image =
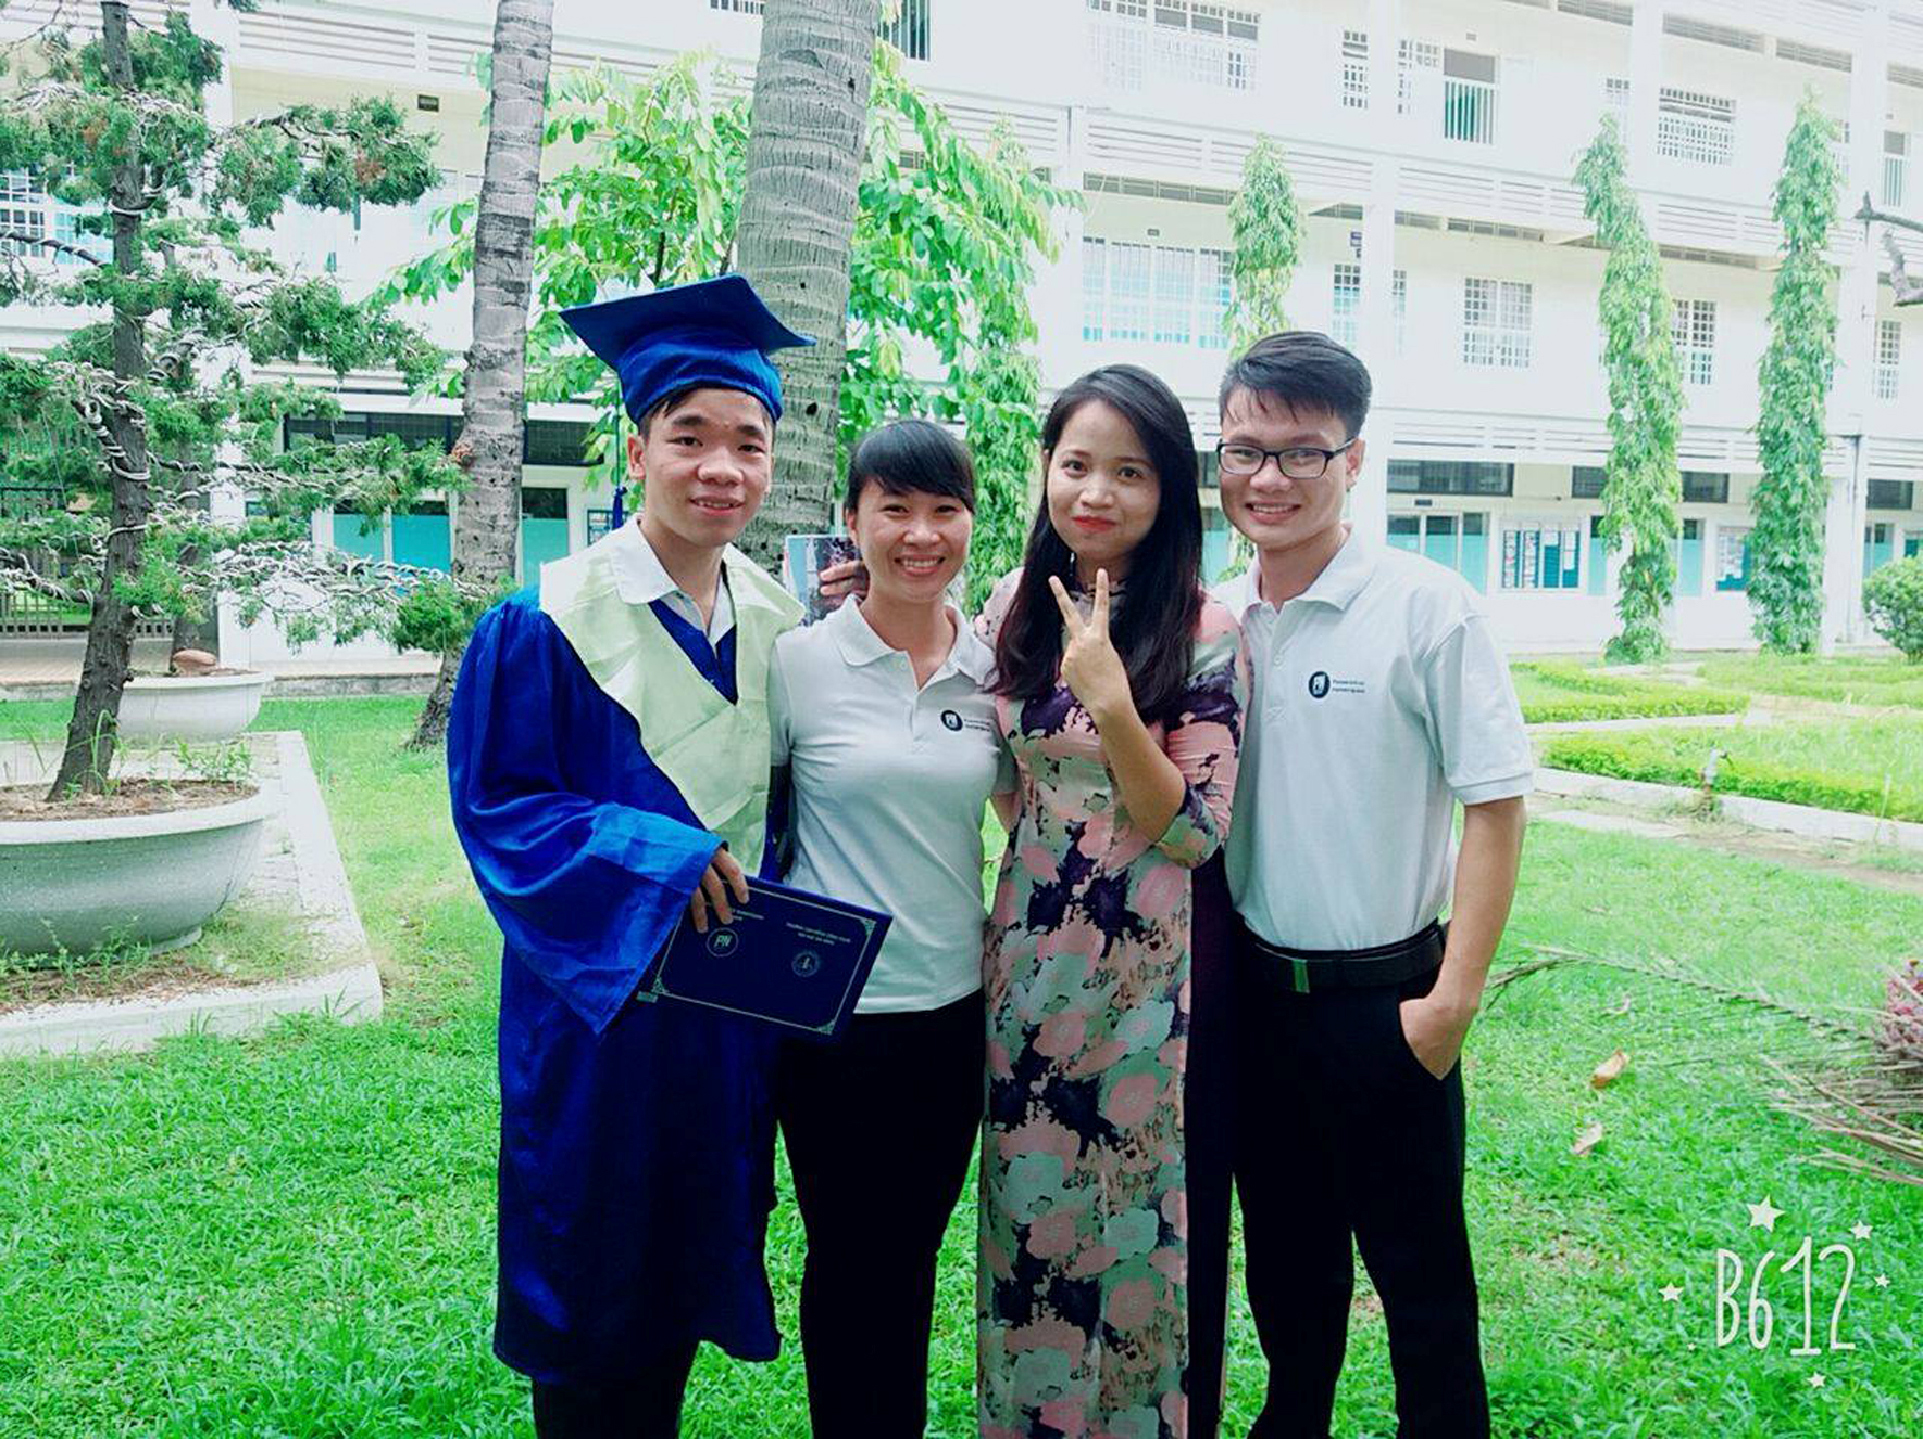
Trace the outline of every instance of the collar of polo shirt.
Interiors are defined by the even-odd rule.
[[[889,645],[872,628],[857,602],[851,600],[841,605],[824,623],[830,626],[838,647],[847,663],[859,667],[899,652]],[[965,674],[978,685],[986,684],[993,665],[993,653],[974,634],[955,606],[951,604],[944,607],[955,629],[955,641],[947,659],[936,673],[936,678],[951,667]]]
[[[1327,605],[1344,611],[1367,584],[1376,568],[1379,553],[1352,527],[1346,541],[1307,589],[1295,600]],[[1260,593],[1258,555],[1243,573],[1217,591],[1217,598],[1239,618],[1266,604]]]

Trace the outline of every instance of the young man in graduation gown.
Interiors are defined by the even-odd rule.
[[[1319,333],[1295,332],[1264,338],[1231,365],[1222,388],[1221,492],[1225,515],[1256,546],[1256,563],[1214,591],[1244,625],[1253,673],[1226,873],[1243,931],[1236,953],[1237,1087],[1235,1180],[1242,1206],[1249,1304],[1270,1370],[1267,1398],[1250,1439],[1326,1439],[1348,1334],[1354,1242],[1384,1306],[1401,1439],[1485,1439],[1490,1431],[1464,1195],[1465,1117],[1459,1056],[1513,897],[1534,761],[1505,663],[1469,584],[1446,567],[1350,530],[1342,505],[1361,468],[1371,377],[1353,353]],[[1456,807],[1463,813],[1459,855],[1451,834]]]
[[[564,312],[567,322],[617,373],[637,432],[628,439],[629,474],[646,487],[643,512],[586,550],[544,566],[539,584],[492,609],[478,624],[457,682],[447,744],[453,819],[482,894],[505,935],[498,1057],[502,1103],[496,1354],[532,1379],[539,1436],[673,1436],[690,1365],[703,1339],[746,1361],[773,1359],[778,1343],[761,1249],[772,1197],[773,1124],[766,1082],[774,1042],[750,1022],[693,1007],[637,1001],[637,985],[684,910],[746,898],[744,874],[762,867],[770,737],[764,692],[774,638],[799,620],[799,607],[775,581],[731,547],[766,495],[781,394],[768,352],[810,342],[783,327],[738,275]]]

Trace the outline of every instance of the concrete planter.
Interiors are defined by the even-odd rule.
[[[265,689],[272,679],[269,673],[250,671],[232,675],[135,677],[126,684],[120,709],[118,730],[121,737],[131,743],[222,742],[238,736],[257,716]]]
[[[259,856],[264,822],[274,806],[270,797],[258,794],[218,806],[124,817],[0,822],[0,951],[88,953],[111,941],[132,940],[161,949],[192,942],[203,924],[239,892]]]

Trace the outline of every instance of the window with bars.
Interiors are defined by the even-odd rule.
[[[0,171],[0,232],[8,232],[21,238],[0,240],[0,255],[43,258],[49,253],[32,241],[47,234],[48,200],[31,173],[23,170]]]
[[[1658,96],[1657,150],[1660,155],[1693,163],[1724,166],[1733,162],[1734,100],[1664,86]]]
[[[1867,508],[1878,510],[1907,511],[1914,507],[1915,482],[1907,480],[1877,479],[1873,478],[1868,481],[1866,499]]]
[[[891,21],[884,13],[877,23],[876,32],[878,37],[893,45],[909,59],[926,60],[930,57],[931,13],[932,0],[901,0],[899,14]],[[765,0],[709,0],[709,8],[714,11],[759,16],[764,13]]]
[[[1361,265],[1357,263],[1336,263],[1332,270],[1331,338],[1352,349],[1360,343],[1360,318],[1362,294]],[[1402,352],[1406,330],[1408,274],[1404,268],[1392,271],[1391,293],[1397,354]]]
[[[1532,285],[1526,282],[1513,282],[1469,277],[1464,282],[1462,357],[1465,364],[1484,367],[1529,368],[1532,358]]]
[[[1619,130],[1626,130],[1628,125],[1630,101],[1630,80],[1622,77],[1607,77],[1604,83],[1604,101],[1605,113],[1613,114],[1618,122]]]
[[[1139,90],[1152,81],[1201,86],[1214,89],[1249,90],[1254,84],[1261,18],[1258,12],[1198,0],[1087,0],[1088,8],[1102,18],[1091,29],[1097,67],[1107,88]]]
[[[1434,42],[1404,39],[1398,41],[1398,83],[1397,114],[1409,114],[1418,109],[1432,82],[1426,73],[1440,70],[1442,63],[1442,48]]]
[[[1340,343],[1352,349],[1359,344],[1359,314],[1361,302],[1361,265],[1356,263],[1338,263],[1333,266],[1333,285],[1330,336]]]
[[[1716,318],[1715,301],[1700,299],[1675,301],[1672,318],[1673,334],[1684,382],[1696,386],[1707,386],[1713,383]]]
[[[1215,248],[1167,246],[1085,237],[1083,338],[1092,341],[1115,340],[1198,346],[1218,350],[1226,347],[1225,318],[1231,289],[1230,254]]]
[[[1562,521],[1522,521],[1505,523],[1502,534],[1500,589],[1516,591],[1560,590],[1571,591],[1581,588],[1584,550],[1583,527]]]
[[[1512,496],[1514,488],[1514,468],[1513,464],[1478,461],[1391,460],[1387,467],[1387,489],[1390,493],[1473,496]]]
[[[1369,100],[1369,42],[1366,33],[1344,29],[1342,43],[1342,76],[1341,103],[1345,108],[1367,109]]]
[[[1899,131],[1886,131],[1882,183],[1882,205],[1889,209],[1900,209],[1906,204],[1907,176],[1910,147],[1910,135]]]
[[[1495,56],[1448,50],[1443,55],[1443,135],[1445,139],[1481,144],[1494,144],[1496,137],[1497,101],[1496,72],[1497,62]]]
[[[1901,356],[1901,323],[1894,319],[1884,319],[1877,322],[1876,361],[1874,369],[1874,394],[1880,400],[1896,400],[1901,388],[1900,360]]]

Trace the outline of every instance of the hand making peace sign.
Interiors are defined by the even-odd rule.
[[[1110,590],[1107,569],[1098,570],[1091,616],[1085,622],[1058,577],[1051,576],[1048,581],[1064,620],[1064,649],[1061,668],[1062,679],[1100,729],[1108,718],[1134,712],[1134,703],[1127,671],[1110,638]]]

